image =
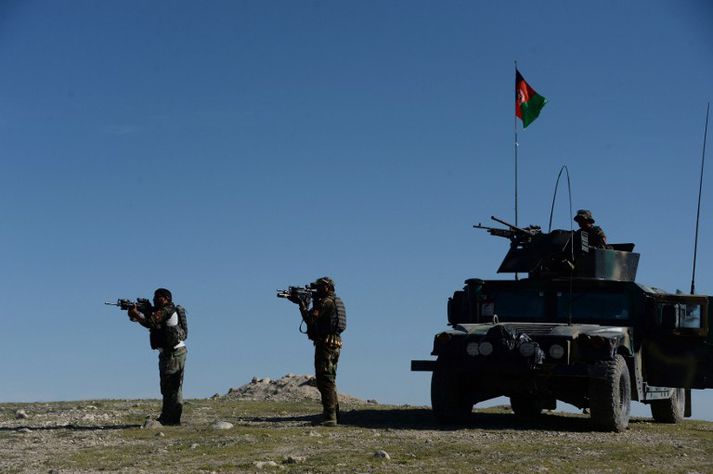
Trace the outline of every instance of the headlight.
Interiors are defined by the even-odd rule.
[[[487,356],[489,356],[493,351],[493,347],[491,343],[487,341],[480,343],[478,347],[480,355]]]
[[[479,355],[479,344],[476,342],[471,342],[466,345],[466,353],[470,356],[474,357],[478,355]]]
[[[535,350],[535,344],[532,342],[524,342],[519,346],[519,350],[520,354],[524,357],[530,357],[534,354]]]
[[[561,345],[557,344],[553,344],[549,349],[549,355],[554,359],[559,359],[563,357],[564,355],[565,350],[564,349]]]

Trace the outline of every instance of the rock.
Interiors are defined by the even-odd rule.
[[[193,443],[190,445],[190,449],[195,449],[199,447],[199,444],[197,443]]]
[[[17,430],[17,432],[22,433],[31,433],[32,431],[31,429],[27,428],[21,428]]]
[[[321,434],[315,431],[311,431],[307,434],[311,437],[321,437]]]
[[[307,459],[303,456],[286,456],[288,457],[284,458],[284,463],[287,464],[298,464],[303,462]]]
[[[368,399],[367,402],[367,404],[376,405],[378,405],[378,401],[373,399]]]
[[[276,462],[272,461],[256,461],[252,464],[258,469],[263,469],[267,467],[279,467],[279,466]]]
[[[378,450],[374,453],[374,457],[383,459],[390,460],[391,458],[389,454],[386,451],[382,450]]]
[[[144,423],[141,428],[144,429],[159,429],[163,427],[163,425],[157,420],[150,419],[146,419]]]
[[[16,419],[26,419],[30,416],[25,412],[25,410],[20,409],[19,411],[18,409],[15,415]]]
[[[222,421],[217,421],[211,425],[211,428],[218,430],[228,430],[233,428],[234,426],[233,424],[228,422]]]
[[[90,410],[96,410],[98,409],[97,406],[91,405],[86,405],[88,406],[84,407],[85,409]]]
[[[278,379],[252,377],[250,383],[235,388],[231,388],[226,395],[226,398],[244,400],[257,400],[292,401],[311,400],[318,401],[322,398],[316,386],[316,382],[313,376],[288,374]],[[366,403],[362,400],[345,394],[339,394],[339,400],[343,403],[357,403],[361,404]]]
[[[163,432],[159,432],[154,436],[161,437],[165,437],[165,434]]]

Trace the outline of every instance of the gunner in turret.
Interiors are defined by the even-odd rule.
[[[580,228],[577,232],[580,238],[583,231],[587,233],[588,239],[588,246],[591,248],[598,248],[603,249],[610,248],[607,242],[606,236],[601,227],[592,225],[596,222],[592,216],[591,211],[584,209],[579,209],[573,219],[578,224]]]

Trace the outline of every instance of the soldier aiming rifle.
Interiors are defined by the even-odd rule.
[[[154,293],[153,304],[147,299],[137,298],[136,302],[126,299],[120,299],[115,303],[106,302],[105,304],[116,306],[127,312],[130,320],[136,322],[149,330],[151,349],[159,351],[159,366],[161,391],[163,398],[161,414],[157,420],[164,425],[180,425],[182,410],[182,387],[187,350],[185,342],[188,333],[186,313],[183,307],[174,305],[171,292],[164,288],[159,288]]]
[[[314,360],[316,385],[320,393],[323,407],[323,416],[318,424],[325,426],[337,426],[339,407],[336,385],[336,372],[342,344],[341,333],[346,329],[346,313],[344,305],[340,298],[336,296],[333,281],[330,277],[323,277],[304,287],[291,287],[287,290],[278,290],[277,297],[284,298],[298,305],[303,321],[307,327],[306,333],[309,339],[313,341],[315,348]]]

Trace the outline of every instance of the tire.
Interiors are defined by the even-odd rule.
[[[597,428],[603,431],[609,431],[622,432],[627,428],[630,416],[631,396],[631,390],[630,377],[627,365],[624,359],[620,354],[612,361],[601,363],[605,370],[605,379],[591,379],[589,388],[590,402],[590,410],[592,422]]]
[[[524,396],[514,396],[510,397],[510,401],[511,409],[518,418],[529,419],[535,418],[541,414],[544,408],[544,404],[541,399],[531,396]]]
[[[676,388],[669,399],[661,400],[655,400],[651,402],[651,411],[654,421],[661,423],[677,423],[683,420],[685,409],[685,390],[681,388]]]
[[[437,420],[442,423],[446,424],[465,423],[469,418],[473,407],[473,403],[468,390],[462,379],[456,372],[442,368],[437,366],[432,375],[431,386],[431,403],[433,412]]]

